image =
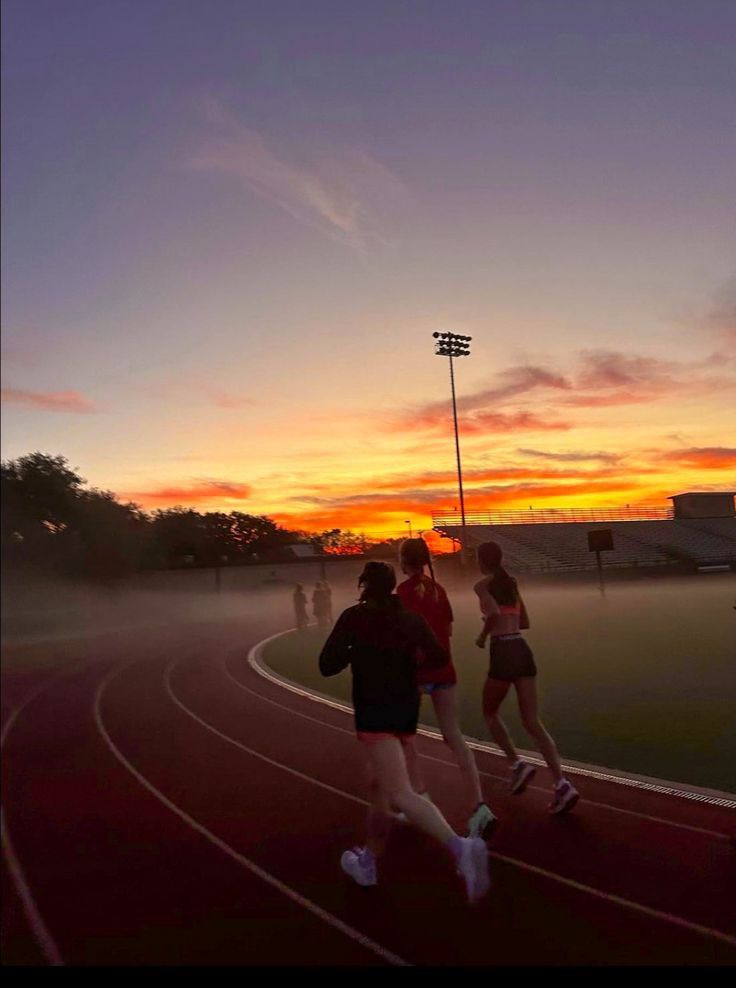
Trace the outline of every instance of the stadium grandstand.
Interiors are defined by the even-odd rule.
[[[669,497],[672,507],[650,506],[614,508],[546,509],[466,513],[466,539],[470,550],[485,541],[495,541],[501,546],[507,563],[518,572],[533,573],[572,572],[596,568],[596,554],[590,547],[588,533],[604,530],[611,533],[612,548],[602,553],[606,568],[629,568],[685,565],[692,569],[718,567],[736,568],[736,512],[734,508],[734,492],[689,492]],[[457,511],[433,514],[433,529],[442,536],[462,542],[462,528]]]

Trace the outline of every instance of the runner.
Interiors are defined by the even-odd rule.
[[[558,753],[554,742],[538,718],[536,683],[537,670],[532,652],[520,631],[531,625],[515,579],[502,567],[502,550],[496,542],[485,542],[477,548],[477,559],[484,578],[475,585],[484,621],[483,628],[475,643],[483,649],[490,634],[490,664],[483,695],[483,713],[491,735],[507,756],[511,766],[510,788],[513,793],[521,793],[536,772],[534,766],[519,757],[498,711],[512,683],[515,687],[523,725],[545,759],[555,781],[554,794],[548,810],[555,815],[572,810],[580,795],[563,775]]]
[[[308,623],[307,602],[307,597],[303,590],[303,586],[297,583],[293,595],[293,602],[295,614],[296,627],[300,630],[306,628]]]
[[[312,597],[313,612],[320,630],[324,631],[328,630],[331,625],[329,610],[330,606],[328,595],[324,589],[321,581],[317,581]]]
[[[468,836],[488,839],[498,824],[498,820],[484,801],[475,759],[458,725],[456,701],[456,672],[451,658],[450,639],[452,631],[453,612],[445,590],[435,579],[429,547],[422,538],[405,539],[400,548],[400,563],[402,571],[409,578],[397,586],[397,593],[406,609],[423,617],[446,653],[446,663],[440,668],[429,668],[420,663],[417,678],[421,693],[431,698],[441,732],[458,765],[465,789],[468,819]],[[415,744],[411,743],[405,750],[407,765],[413,786],[422,795],[427,793]],[[425,567],[429,567],[430,575],[424,574]]]
[[[393,591],[397,583],[393,567],[383,562],[367,562],[357,584],[362,591],[359,603],[342,612],[319,657],[321,675],[334,676],[350,664],[353,680],[352,692],[357,734],[367,761],[370,797],[366,845],[344,852],[341,861],[342,870],[362,886],[377,885],[377,860],[383,852],[391,820],[391,810],[402,812],[410,822],[448,848],[465,883],[469,901],[477,901],[489,890],[488,851],[482,839],[458,837],[436,807],[411,789],[404,752],[416,733],[420,700],[416,682],[416,650],[421,647],[427,666],[442,667],[448,658],[423,619],[406,611]]]

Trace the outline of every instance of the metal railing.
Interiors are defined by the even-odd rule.
[[[477,512],[466,512],[466,525],[505,525],[567,523],[595,523],[623,521],[670,520],[674,517],[673,508],[656,505],[640,505],[636,506],[584,508],[508,510]],[[434,528],[452,528],[461,526],[458,512],[446,510],[432,514]]]

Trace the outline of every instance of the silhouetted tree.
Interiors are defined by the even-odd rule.
[[[336,528],[330,530],[326,530],[319,534],[312,537],[311,541],[325,552],[329,554],[359,554],[364,551],[365,539],[359,535],[349,530],[345,531]]]

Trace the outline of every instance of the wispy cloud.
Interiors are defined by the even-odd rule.
[[[598,451],[576,451],[560,452],[548,451],[526,448],[517,448],[517,453],[528,456],[562,462],[574,462],[597,461],[614,464],[620,460],[620,454]]]
[[[597,408],[642,404],[666,398],[695,396],[736,388],[736,361],[727,355],[716,353],[698,362],[686,363],[606,350],[584,350],[575,355],[575,364],[566,374],[532,365],[513,366],[495,375],[490,386],[462,397],[458,403],[463,433],[505,433],[521,430],[531,431],[568,430],[575,425],[566,418],[572,409]],[[448,431],[448,402],[431,401],[395,416],[394,424],[407,430]],[[537,410],[544,401],[544,414]]]
[[[720,447],[692,447],[664,452],[659,455],[659,460],[685,467],[691,467],[699,469],[719,469],[736,468],[736,448]]]
[[[214,97],[201,100],[202,113],[215,134],[189,162],[193,168],[235,176],[251,191],[278,206],[300,222],[315,228],[331,238],[361,250],[371,242],[385,242],[379,227],[379,215],[388,212],[389,203],[404,190],[400,181],[381,163],[363,152],[348,150],[324,154],[307,164],[290,160],[286,154],[276,152],[259,132],[242,124],[222,102]]]
[[[205,504],[221,504],[232,501],[239,502],[249,499],[252,492],[251,486],[240,482],[206,479],[185,485],[167,485],[143,491],[131,492],[123,492],[120,496],[131,499],[145,507],[190,506]]]
[[[523,411],[508,413],[500,411],[468,410],[462,420],[462,434],[503,434],[521,431],[563,431],[572,428],[572,423],[560,419],[544,417],[529,411]],[[408,413],[402,420],[402,428],[444,432],[449,430],[447,406],[435,407],[434,403],[430,408]]]
[[[17,405],[45,411],[84,414],[95,413],[101,410],[96,404],[76,391],[40,392],[11,388],[3,388],[1,394],[2,403]]]

